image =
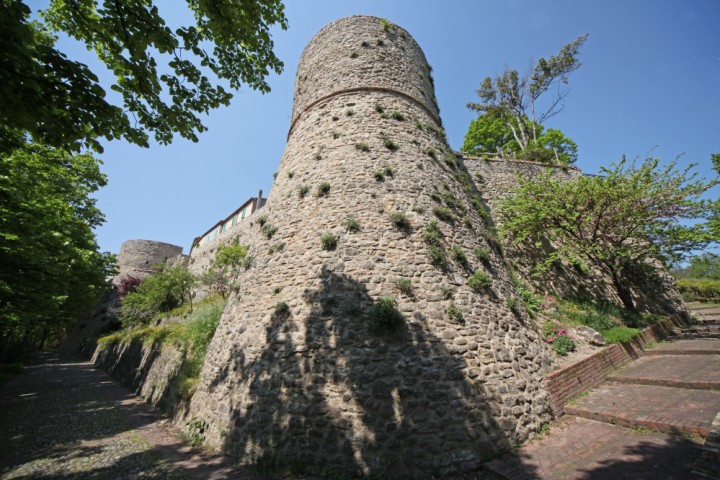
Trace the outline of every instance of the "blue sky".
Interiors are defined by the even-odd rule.
[[[316,32],[333,20],[356,13],[384,17],[406,29],[418,41],[434,70],[436,92],[451,148],[459,149],[473,115],[465,106],[484,77],[501,72],[506,66],[525,72],[532,58],[551,55],[583,33],[590,33],[581,56],[583,66],[569,78],[571,90],[562,113],[551,119],[546,126],[560,129],[579,145],[578,167],[591,174],[621,157],[643,157],[649,152],[668,161],[683,153],[679,163],[697,162],[702,175],[711,177],[709,154],[720,151],[720,0],[609,0],[599,1],[447,0],[443,2],[419,0],[285,0],[289,30],[275,30],[276,54],[285,62],[285,73],[268,79],[273,92],[263,95],[244,88],[237,92],[230,107],[211,112],[204,122],[209,128],[197,144],[179,139],[170,146],[153,146],[147,150],[120,142],[106,142],[102,161],[110,184],[96,195],[108,221],[96,231],[101,249],[116,253],[127,238],[159,240],[183,246],[186,254],[193,239],[259,191],[269,192],[275,172],[283,154],[290,117],[295,73],[302,49]],[[172,21],[184,15],[184,2],[168,0],[159,2],[161,10]],[[61,46],[69,56],[93,64],[84,49],[62,39]],[[42,7],[43,1],[29,1],[30,8]]]

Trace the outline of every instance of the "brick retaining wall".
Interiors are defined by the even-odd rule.
[[[633,360],[645,354],[645,347],[648,343],[660,341],[668,337],[670,332],[674,326],[683,324],[684,320],[679,316],[675,316],[665,321],[645,328],[638,337],[627,343],[619,343],[606,347],[592,355],[577,362],[546,374],[545,378],[552,405],[553,411],[556,417],[563,416],[565,406],[569,400],[587,390],[601,384],[610,371],[625,363]]]

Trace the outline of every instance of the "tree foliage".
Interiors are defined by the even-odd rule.
[[[569,91],[567,87],[568,76],[580,67],[581,63],[578,58],[581,48],[589,35],[585,34],[563,47],[558,54],[547,59],[541,57],[528,73],[522,76],[515,70],[506,69],[503,73],[494,78],[486,77],[476,92],[482,102],[468,102],[468,108],[483,114],[490,114],[492,119],[501,119],[519,148],[522,152],[531,147],[539,147],[540,126],[547,120],[563,110],[563,101]],[[552,97],[541,109],[539,99],[552,90]]]
[[[673,275],[677,278],[691,278],[720,280],[720,255],[714,253],[706,252],[691,257],[687,266],[681,268],[677,268],[672,271]]]
[[[124,327],[130,327],[138,325],[148,325],[157,313],[166,312],[187,303],[192,306],[193,290],[197,284],[197,279],[185,266],[179,265],[169,266],[165,264],[157,264],[156,273],[148,277],[136,288],[135,292],[129,293],[123,298],[120,310],[120,319]]]
[[[537,141],[531,141],[529,146],[524,149],[516,141],[512,131],[501,117],[491,113],[487,113],[479,116],[471,122],[465,137],[462,151],[472,154],[491,154],[497,152],[504,156],[508,152],[514,155],[521,155],[524,159],[564,165],[570,165],[575,163],[577,159],[577,146],[575,142],[568,138],[559,130],[549,128],[546,133],[542,125],[535,126],[538,136]]]
[[[122,139],[147,148],[150,132],[160,144],[170,143],[176,134],[197,142],[197,134],[205,130],[199,116],[230,101],[232,94],[224,89],[221,81],[236,91],[243,84],[263,92],[270,91],[266,79],[270,71],[280,73],[284,64],[274,55],[270,29],[275,23],[285,30],[287,24],[281,0],[186,0],[187,5],[194,17],[194,24],[171,29],[152,0],[82,0],[76,1],[50,0],[49,8],[41,14],[42,21],[30,21],[30,7],[20,0],[0,0],[0,122],[28,132],[38,141],[53,146],[76,150],[84,146],[102,151],[98,138]],[[110,87],[122,100],[122,107],[110,103],[96,75],[84,64],[68,59],[55,45],[57,32],[63,32],[81,42],[98,57],[116,78]]]
[[[501,206],[501,233],[516,246],[526,241],[539,246],[544,241],[550,241],[554,248],[543,261],[541,267],[547,267],[559,259],[585,267],[597,267],[612,279],[613,285],[626,308],[634,311],[635,307],[629,292],[623,281],[623,275],[634,267],[642,267],[657,259],[668,261],[675,260],[707,243],[708,236],[703,223],[690,226],[681,224],[679,220],[706,217],[711,206],[699,197],[716,182],[699,181],[691,171],[693,166],[678,171],[675,162],[663,167],[657,158],[648,158],[638,165],[623,158],[620,162],[602,170],[598,176],[583,176],[572,182],[554,178],[551,171],[530,180],[521,180],[521,186],[515,193],[504,200]]]
[[[0,153],[0,280],[0,357],[7,348],[16,347],[27,349],[60,339],[67,328],[88,311],[107,288],[106,279],[114,266],[114,259],[106,254],[100,254],[92,229],[100,225],[105,219],[90,196],[107,181],[99,169],[99,163],[92,155],[74,155],[42,145],[24,143],[21,136],[0,128],[6,146],[13,144],[16,148]]]
[[[203,283],[211,287],[214,292],[226,298],[228,291],[234,288],[242,266],[246,265],[248,246],[236,244],[234,245],[224,245],[218,248],[214,263],[205,275],[203,279]]]

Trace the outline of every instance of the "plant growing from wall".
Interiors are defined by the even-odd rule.
[[[405,213],[400,211],[395,211],[390,214],[390,218],[392,222],[395,227],[401,230],[411,230],[411,223],[409,219]]]
[[[303,185],[299,187],[298,193],[300,198],[302,199],[306,197],[309,192],[309,188],[307,185]]]
[[[266,224],[262,225],[261,230],[263,234],[268,240],[271,239],[278,230],[278,227],[272,225],[268,223],[264,223]]]
[[[461,247],[455,245],[451,247],[450,252],[451,257],[455,262],[463,267],[468,267],[469,263],[466,255],[464,251]]]
[[[290,307],[285,301],[280,301],[276,303],[274,309],[274,313],[273,317],[277,319],[283,318],[287,317],[290,313]]]
[[[492,281],[488,274],[484,272],[479,271],[474,273],[469,277],[467,282],[468,286],[477,292],[479,292],[487,288],[491,285]]]
[[[369,152],[370,150],[369,146],[366,144],[361,142],[355,144],[355,148],[360,151],[365,152]]]
[[[397,329],[404,323],[404,319],[401,313],[398,309],[395,299],[391,297],[380,297],[375,303],[370,313],[369,322],[369,330],[376,332],[390,331]]]
[[[443,207],[434,207],[432,211],[435,216],[441,220],[449,223],[453,223],[455,221],[455,217],[450,209]]]
[[[219,247],[216,253],[214,262],[206,274],[202,276],[201,282],[209,287],[217,294],[221,295],[223,299],[226,298],[228,292],[237,287],[236,281],[248,252],[248,246],[236,244],[232,245],[223,245]]]
[[[338,237],[334,233],[330,232],[325,232],[327,233],[322,234],[320,238],[321,244],[323,250],[331,251],[337,249]]]
[[[326,182],[322,182],[318,185],[317,192],[317,197],[323,197],[327,196],[330,191],[331,185],[330,187],[330,183]]]
[[[457,322],[462,322],[464,318],[462,312],[458,306],[454,304],[452,304],[447,307],[446,306],[445,312],[450,318]]]
[[[383,170],[376,170],[373,174],[374,177],[376,181],[381,182],[382,182],[385,180],[385,176]]]
[[[395,283],[396,286],[401,293],[412,298],[413,294],[413,288],[411,280],[406,278],[398,278]]]
[[[360,231],[361,230],[361,226],[359,222],[354,218],[350,217],[345,220],[344,225],[346,232],[351,233],[356,233]]]
[[[398,150],[399,146],[393,141],[388,137],[384,135],[381,135],[381,139],[383,144],[388,150],[393,151],[393,152]]]

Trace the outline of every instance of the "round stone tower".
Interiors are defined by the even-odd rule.
[[[168,260],[178,257],[182,255],[182,247],[158,241],[142,240],[126,240],[121,246],[117,259],[118,273],[113,279],[113,284],[118,285],[121,280],[127,276],[131,276],[142,279],[155,272],[154,267],[159,263],[164,263]]]
[[[244,274],[238,294],[230,298],[207,355],[201,381],[187,412],[188,424],[204,432],[206,442],[241,460],[270,466],[298,466],[361,475],[420,477],[474,468],[483,460],[526,438],[550,418],[549,398],[540,381],[552,362],[548,350],[522,308],[487,219],[487,212],[466,170],[447,145],[435,101],[430,68],[419,46],[405,30],[380,18],[355,16],[335,21],[321,30],[304,50],[298,70],[292,118],[287,145],[269,201],[240,242],[249,244],[254,263]]]

